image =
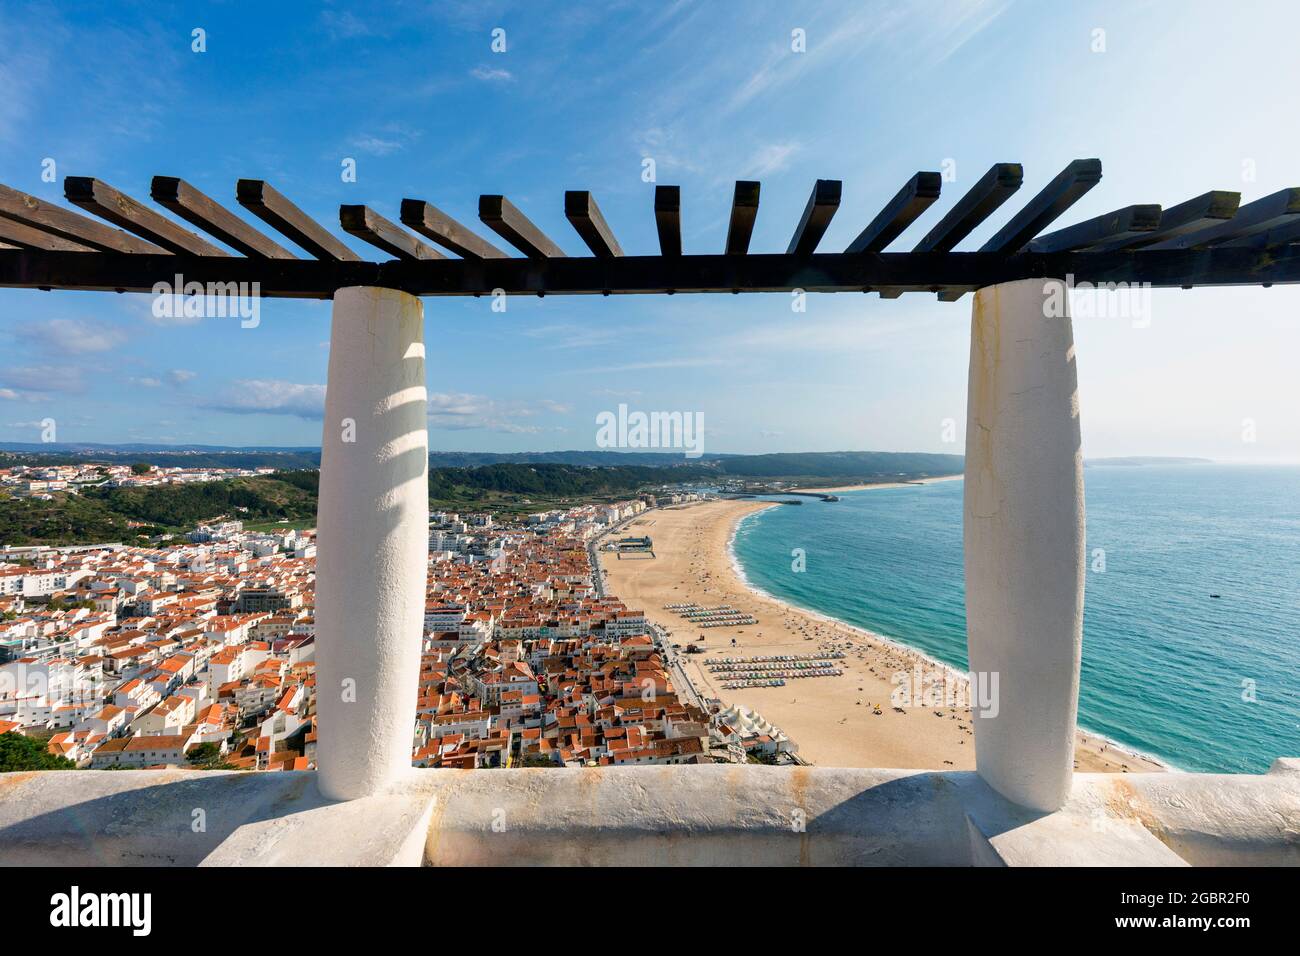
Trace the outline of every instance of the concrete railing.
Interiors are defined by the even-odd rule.
[[[427,512],[422,313],[418,299],[390,289],[344,289],[335,296],[322,458],[318,583],[318,775],[310,773],[229,774],[181,771],[57,772],[0,775],[0,864],[405,864],[552,863],[619,864],[1075,865],[1300,864],[1300,761],[1279,761],[1268,775],[1072,774],[1083,604],[1083,504],[1079,412],[1070,321],[1043,308],[1055,283],[1027,280],[978,291],[973,310],[964,515],[968,641],[972,669],[998,674],[998,702],[974,720],[978,773],[729,766],[453,771],[409,769],[425,588]]]
[[[1028,810],[1002,798],[975,773],[715,765],[585,769],[413,770],[395,786],[364,798],[334,802],[322,796],[311,772],[71,771],[0,775],[0,865],[468,865],[491,864],[652,865],[1145,865],[1300,865],[1300,760],[1281,761],[1266,775],[1077,774],[1065,806],[1052,814]]]

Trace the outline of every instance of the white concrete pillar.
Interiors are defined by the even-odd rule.
[[[321,791],[333,799],[352,799],[378,792],[409,772],[414,731],[428,553],[427,431],[423,311],[420,299],[397,290],[351,286],[335,293],[325,405],[318,513],[318,547],[316,581],[317,759]]]
[[[1041,811],[1057,810],[1070,791],[1078,696],[1084,585],[1084,501],[1075,355],[1066,292],[1061,282],[1034,279],[1006,283],[979,290],[974,297],[969,372],[964,494],[964,554],[969,664],[991,690],[996,679],[996,701],[977,708],[973,723],[978,773],[995,789],[1014,802]]]

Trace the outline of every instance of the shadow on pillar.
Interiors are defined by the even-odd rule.
[[[352,799],[383,791],[410,771],[427,571],[428,537],[428,463],[423,310],[419,299],[397,290],[362,287],[341,290],[335,294],[322,444],[316,589],[318,756],[321,792],[335,799]]]

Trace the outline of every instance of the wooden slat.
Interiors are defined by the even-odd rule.
[[[914,252],[948,252],[977,227],[1020,188],[1023,178],[1023,169],[1020,164],[1000,163],[994,165],[953,207],[929,233],[914,248]]]
[[[1031,252],[1057,252],[1088,248],[1103,242],[1121,241],[1155,231],[1159,227],[1162,211],[1160,205],[1131,205],[1037,238],[1030,242],[1028,247]]]
[[[1204,248],[1234,240],[1239,240],[1287,226],[1300,215],[1300,188],[1287,188],[1240,207],[1232,219],[1217,223],[1147,247],[1147,250]]]
[[[1214,225],[1230,219],[1236,214],[1240,203],[1240,192],[1216,191],[1206,193],[1162,211],[1160,222],[1156,230],[1145,234],[1103,242],[1090,247],[1089,251],[1102,252],[1141,248]]]
[[[178,216],[247,256],[255,258],[292,259],[296,257],[290,252],[190,184],[177,177],[155,176],[151,184],[151,198]]]
[[[263,180],[241,179],[237,183],[236,195],[240,204],[317,259],[341,261],[360,261],[361,257]]]
[[[813,253],[828,227],[840,204],[842,192],[842,180],[820,180],[816,181],[800,221],[787,248],[787,254],[806,255]]]
[[[755,181],[737,181],[735,186],[726,242],[725,253],[729,255],[743,255],[747,253],[759,204],[760,192],[760,183]]]
[[[1272,249],[1300,242],[1300,217],[1286,224],[1263,232],[1255,233],[1247,237],[1232,240],[1219,244],[1224,247],[1243,247],[1263,249]]]
[[[624,254],[622,249],[603,216],[592,194],[588,191],[565,191],[565,215],[588,246],[597,257],[607,258],[618,257]]]
[[[95,178],[69,176],[64,179],[65,196],[70,201],[114,224],[174,253],[202,256],[228,257],[229,253],[150,209],[131,197]]]
[[[1023,248],[1048,225],[1053,222],[1099,182],[1102,174],[1101,162],[1097,159],[1079,159],[1071,162],[1045,187],[1024,206],[1017,214],[979,249],[983,252],[1016,252]]]
[[[845,249],[845,253],[881,252],[939,198],[942,184],[942,175],[936,172],[917,172],[902,188],[850,245]]]
[[[168,251],[152,243],[65,208],[51,204],[22,192],[0,185],[0,216],[60,238],[101,251],[141,254],[160,254]]]
[[[658,185],[655,190],[654,201],[654,209],[661,256],[680,256],[682,252],[680,214],[681,197],[680,186],[674,185]]]
[[[93,252],[98,251],[90,247],[32,227],[20,222],[0,216],[0,238],[8,248],[22,248],[55,251]]]
[[[466,259],[481,259],[508,258],[507,253],[497,248],[457,221],[426,201],[415,199],[404,199],[401,204],[400,219],[403,224]]]
[[[482,221],[528,257],[537,259],[554,258],[563,258],[565,253],[521,212],[502,195],[481,195],[479,202],[479,216]]]
[[[446,258],[442,254],[365,205],[341,205],[340,210],[340,224],[343,229],[397,258],[407,260],[440,259]]]

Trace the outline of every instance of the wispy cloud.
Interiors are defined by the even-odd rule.
[[[351,146],[358,151],[372,155],[383,156],[402,150],[403,144],[395,139],[386,139],[371,135],[362,135],[353,138],[350,142]]]
[[[789,142],[767,144],[759,148],[751,157],[743,168],[743,175],[759,177],[785,169],[789,164],[790,158],[801,149],[799,143]]]
[[[218,396],[204,403],[204,407],[216,411],[238,414],[265,414],[288,415],[306,419],[319,419],[323,416],[325,385],[303,384],[271,379],[238,379]]]
[[[734,364],[731,359],[699,357],[701,358],[684,358],[644,361],[610,366],[590,370],[573,369],[579,372],[619,372],[661,369],[696,368]]]
[[[321,13],[320,22],[323,29],[334,39],[352,39],[371,36],[382,35],[376,25],[381,22],[380,18],[366,18],[360,17],[350,11],[325,10]]]
[[[76,319],[57,318],[34,321],[21,325],[13,333],[16,337],[47,351],[62,354],[84,354],[108,351],[124,343],[128,336],[120,328],[102,323],[93,323]]]
[[[492,68],[479,65],[468,71],[472,77],[481,81],[492,83],[507,83],[514,81],[514,76],[510,71],[503,68]]]
[[[61,393],[79,393],[85,390],[84,372],[80,367],[57,365],[37,365],[0,368],[0,393],[6,397],[31,400]]]
[[[627,338],[634,331],[624,326],[613,328],[590,324],[568,323],[559,323],[542,326],[530,326],[523,329],[522,334],[528,338],[543,340],[547,348],[555,349],[585,348],[610,344]]]
[[[572,405],[544,398],[533,403],[521,401],[498,401],[485,396],[463,393],[431,393],[428,397],[428,419],[431,426],[447,430],[481,430],[517,434],[532,434],[554,429],[527,421],[545,414],[566,414],[572,411]]]

